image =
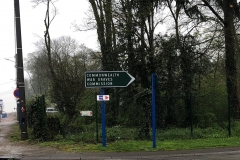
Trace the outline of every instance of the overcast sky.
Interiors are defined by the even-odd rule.
[[[0,44],[0,71],[1,75],[0,84],[0,97],[3,101],[5,111],[10,112],[14,111],[14,108],[16,108],[16,100],[12,93],[16,87],[16,81],[15,83],[16,76],[15,61],[14,57],[15,53],[15,41],[14,14],[14,0],[0,0]],[[58,14],[52,23],[50,30],[51,38],[57,38],[61,36],[70,36],[75,39],[80,43],[84,43],[88,47],[93,49],[97,49],[97,40],[96,31],[80,32],[75,32],[73,26],[72,28],[72,23],[76,22],[78,24],[82,23],[84,18],[86,18],[86,13],[89,8],[89,4],[88,0],[59,0],[56,4],[58,10]],[[34,43],[38,41],[41,38],[43,38],[44,30],[44,19],[46,8],[43,4],[33,8],[33,3],[30,2],[33,0],[19,0],[20,2],[21,29],[22,33],[22,45],[23,57],[26,58],[28,53],[34,52],[35,48]],[[27,78],[28,75],[26,73],[23,75]]]

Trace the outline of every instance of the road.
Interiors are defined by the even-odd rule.
[[[30,145],[24,142],[12,142],[7,139],[7,135],[11,134],[11,125],[17,122],[15,117],[10,115],[6,118],[3,118],[0,124],[0,160],[5,159],[11,158],[20,160],[35,160],[33,159],[42,160],[50,159],[53,160],[139,160],[137,159],[144,160],[211,160],[240,160],[240,147],[224,148],[208,149],[194,150],[172,151],[145,152],[126,152],[118,153],[120,152],[112,153],[105,152],[99,153],[69,153],[61,151],[56,149],[44,147],[40,147],[36,145]]]

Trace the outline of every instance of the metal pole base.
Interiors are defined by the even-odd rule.
[[[27,140],[28,139],[28,135],[27,132],[21,132],[21,139],[23,140]]]

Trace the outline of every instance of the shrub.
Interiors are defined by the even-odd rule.
[[[233,121],[231,126],[232,132],[233,135],[236,136],[240,137],[240,122],[238,121]]]
[[[61,127],[59,118],[57,117],[48,116],[46,120],[47,123],[46,124],[47,139],[50,140],[54,139],[54,137],[60,134]]]
[[[197,115],[198,122],[197,123],[198,127],[203,128],[213,127],[211,126],[216,123],[217,118],[216,118],[215,114],[214,114],[210,112],[206,112],[208,113],[204,113],[200,115]]]
[[[84,125],[83,124],[83,117],[79,116],[80,115],[75,115],[75,116],[71,118],[66,115],[61,115],[60,123],[61,125],[61,129],[63,136],[65,136],[69,134],[75,134],[83,132],[85,129]]]

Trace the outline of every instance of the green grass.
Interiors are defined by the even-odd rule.
[[[134,140],[123,140],[107,141],[107,146],[103,147],[101,142],[97,143],[92,140],[92,143],[85,143],[81,141],[76,142],[74,137],[70,138],[60,138],[56,141],[40,142],[36,140],[31,140],[31,130],[29,130],[29,140],[25,141],[27,143],[36,144],[42,146],[46,146],[60,149],[61,150],[69,152],[116,152],[151,151],[155,151],[178,150],[188,150],[197,149],[212,148],[229,147],[240,146],[240,137],[235,136],[228,138],[226,132],[218,131],[218,132],[212,129],[213,128],[209,128],[201,131],[196,129],[196,136],[191,139],[189,135],[189,129],[171,129],[164,131],[159,132],[157,135],[158,136],[157,143],[157,147],[155,148],[152,147],[152,141]],[[20,137],[20,130],[17,124],[13,126],[13,131],[9,137],[12,141],[16,141],[23,142]],[[91,138],[96,139],[92,135]]]
[[[152,147],[152,141],[116,141],[111,143],[107,143],[107,147],[103,147],[101,143],[95,144],[77,143],[69,141],[65,142],[64,141],[52,142],[43,142],[38,145],[52,147],[61,149],[62,150],[70,152],[103,152],[101,151],[110,152],[123,152],[144,151],[156,151],[177,150],[188,150],[197,149],[227,147],[240,146],[240,138],[236,137],[232,137],[230,138],[215,138],[203,139],[183,140],[161,141],[157,141],[157,147],[155,148]]]
[[[18,124],[15,124],[11,126],[12,128],[12,132],[6,136],[11,140],[11,141],[16,142],[21,140],[19,126]]]

